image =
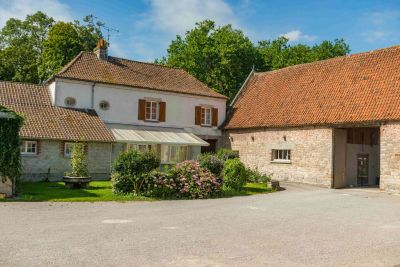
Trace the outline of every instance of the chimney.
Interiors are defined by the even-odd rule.
[[[98,41],[98,43],[95,49],[94,48],[94,53],[97,55],[98,59],[105,60],[109,59],[108,58],[107,44],[108,45],[101,37]]]

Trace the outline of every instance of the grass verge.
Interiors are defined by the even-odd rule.
[[[19,185],[19,192],[17,198],[5,199],[0,199],[0,201],[39,201],[62,202],[84,202],[107,201],[148,201],[157,200],[156,198],[144,197],[145,196],[123,195],[116,195],[112,193],[111,182],[109,181],[94,181],[90,183],[90,187],[85,189],[68,189],[64,187],[64,183],[60,182],[24,182]],[[221,197],[245,196],[248,195],[263,194],[273,192],[272,188],[268,188],[266,184],[256,183],[248,183],[243,189],[242,191],[229,190],[225,189]]]

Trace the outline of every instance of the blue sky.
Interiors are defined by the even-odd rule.
[[[299,1],[257,0],[133,0],[129,1],[117,0],[85,0],[43,0],[39,1],[29,0],[0,0],[0,26],[3,26],[5,21],[12,16],[21,18],[40,9],[58,20],[70,20],[79,19],[88,14],[94,14],[109,26],[118,29],[120,33],[112,33],[110,44],[111,55],[146,61],[151,61],[166,54],[166,50],[171,40],[178,34],[184,34],[186,30],[192,28],[195,22],[208,18],[214,20],[220,25],[229,23],[242,30],[254,42],[267,39],[273,39],[281,35],[285,35],[294,43],[314,44],[326,39],[344,38],[349,44],[353,53],[371,50],[400,44],[400,0],[383,0],[311,1],[303,0]]]

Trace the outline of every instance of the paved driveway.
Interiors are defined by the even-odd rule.
[[[393,196],[366,190],[333,190],[289,184],[287,190],[273,194],[210,200],[112,203],[0,203],[0,266],[7,266],[229,266],[327,266],[331,265],[358,266],[392,266],[400,263],[400,196]]]

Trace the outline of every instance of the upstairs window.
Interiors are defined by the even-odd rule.
[[[99,104],[99,108],[103,110],[108,110],[110,107],[110,105],[108,101],[102,100]]]
[[[76,104],[76,99],[72,97],[66,97],[65,100],[65,105],[68,107],[74,107]]]
[[[24,155],[36,155],[37,153],[37,141],[23,141],[20,147],[21,154]]]
[[[290,163],[291,161],[291,150],[285,149],[273,149],[272,152],[272,162],[283,163]]]
[[[201,125],[206,126],[211,126],[211,119],[212,109],[208,107],[202,107],[201,110]]]
[[[158,102],[154,101],[146,101],[145,118],[147,120],[154,121],[158,121],[158,110],[159,112],[158,106]]]

